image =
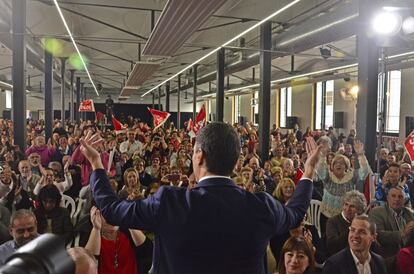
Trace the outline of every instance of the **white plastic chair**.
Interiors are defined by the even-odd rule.
[[[320,223],[321,209],[321,201],[312,199],[310,203],[310,205],[307,211],[307,218],[306,220],[317,228],[319,236],[320,238],[321,236],[321,227]]]
[[[66,209],[70,210],[70,215],[71,219],[72,219],[74,215],[76,210],[76,206],[75,202],[71,197],[64,194],[62,194],[62,199],[63,205]]]
[[[86,200],[81,198],[78,198],[76,201],[76,210],[73,216],[72,217],[72,221],[74,225],[76,225],[78,221],[80,214],[82,210],[82,208],[86,202]]]

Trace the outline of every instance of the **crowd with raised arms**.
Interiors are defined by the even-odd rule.
[[[85,136],[98,133],[104,141],[95,145],[113,189],[121,199],[132,201],[149,198],[166,185],[190,190],[198,184],[193,173],[193,156],[194,140],[186,129],[176,129],[173,123],[155,129],[137,118],[129,117],[124,122],[127,128],[121,132],[89,121],[74,123],[67,121],[65,128],[57,119],[53,125],[53,134],[50,139],[45,139],[45,125],[43,120],[27,120],[26,150],[22,151],[13,141],[13,121],[0,120],[0,266],[19,247],[43,233],[60,234],[68,247],[80,246],[97,258],[98,273],[151,273],[153,265],[153,251],[156,231],[147,231],[110,224],[102,215],[95,202],[90,185],[90,177],[93,171],[91,164],[81,151],[80,139]],[[348,136],[338,135],[335,129],[312,131],[309,127],[303,133],[296,124],[294,129],[280,129],[275,126],[271,129],[269,157],[261,160],[258,151],[259,136],[257,127],[247,122],[244,126],[234,123],[233,127],[240,139],[241,152],[231,176],[234,184],[247,192],[257,194],[264,192],[282,205],[288,205],[303,174],[308,156],[318,145],[322,145],[321,156],[316,168],[312,198],[320,211],[307,211],[314,216],[305,216],[299,227],[292,227],[289,232],[275,235],[269,242],[267,252],[263,259],[267,261],[267,273],[414,273],[414,216],[411,206],[414,200],[414,181],[410,159],[399,144],[381,148],[377,156],[380,164],[378,169],[369,164],[364,154],[364,146],[358,139],[355,130],[351,130]],[[379,175],[377,180],[373,181],[374,173]]]

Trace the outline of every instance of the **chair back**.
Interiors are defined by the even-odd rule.
[[[321,201],[317,200],[311,200],[310,205],[307,211],[307,218],[306,220],[317,228],[320,239],[321,237],[321,227],[320,223],[321,209]]]
[[[62,199],[63,205],[70,213],[70,215],[71,219],[74,215],[76,210],[76,206],[75,202],[70,196],[63,194],[62,195]]]

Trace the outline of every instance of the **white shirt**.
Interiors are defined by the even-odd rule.
[[[212,178],[223,178],[231,180],[231,178],[227,176],[213,175],[208,175],[210,176],[205,176],[201,178],[200,179],[198,182],[199,183],[204,180]]]
[[[371,274],[371,269],[369,263],[370,263],[371,257],[370,253],[368,253],[368,257],[364,264],[360,263],[358,258],[355,255],[352,250],[351,248],[350,250],[355,263],[358,273],[359,274]]]
[[[135,151],[139,150],[139,154],[142,154],[142,150],[143,144],[137,140],[132,143],[130,143],[128,139],[120,144],[119,151],[122,153],[127,153],[129,157],[131,157]]]

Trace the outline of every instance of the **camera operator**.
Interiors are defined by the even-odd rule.
[[[4,264],[7,258],[14,253],[17,249],[36,238],[38,236],[37,229],[37,223],[35,215],[31,211],[24,209],[20,209],[12,214],[10,221],[10,226],[9,230],[11,235],[13,239],[0,245],[0,266]]]

